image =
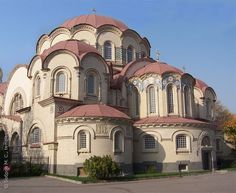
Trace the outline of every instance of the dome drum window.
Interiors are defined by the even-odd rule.
[[[56,94],[62,94],[66,93],[66,82],[67,82],[66,78],[66,74],[62,71],[60,71],[60,72],[56,74],[56,91],[55,89]]]
[[[22,95],[18,93],[14,96],[14,97],[12,101],[10,112],[11,115],[15,115],[17,112],[18,111],[23,108],[23,102]]]
[[[107,40],[104,44],[104,56],[105,60],[112,60],[112,44],[108,41]]]
[[[168,114],[174,113],[174,101],[173,90],[173,86],[172,85],[168,85],[167,88],[167,106]]]
[[[134,52],[133,54],[133,49],[130,45],[127,49],[127,63],[131,63],[129,62],[133,61],[134,58],[133,57]]]

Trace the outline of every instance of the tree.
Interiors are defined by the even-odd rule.
[[[223,105],[222,104],[220,101],[217,101],[215,104],[215,118],[214,120],[215,126],[216,124],[219,129],[223,129],[225,125],[226,122],[232,119],[233,116],[229,110]]]
[[[229,120],[224,123],[224,132],[228,138],[229,141],[233,143],[235,148],[236,148],[236,118],[235,116],[233,117]]]
[[[98,156],[94,156],[90,158],[85,160],[84,164],[84,168],[85,172],[89,175],[89,177],[97,179],[109,179],[109,178],[117,176],[120,172],[120,169],[116,163],[112,160],[111,156],[109,156],[107,155],[102,157]]]

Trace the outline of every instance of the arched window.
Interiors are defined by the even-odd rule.
[[[221,140],[220,139],[216,139],[216,151],[220,151],[221,149]]]
[[[180,134],[176,136],[176,148],[177,152],[187,152],[185,151],[189,152],[190,150],[190,137],[188,135],[184,134]]]
[[[111,60],[112,58],[112,46],[110,42],[108,41],[107,40],[104,44],[104,58],[107,60]]]
[[[41,88],[41,79],[38,75],[35,80],[35,96],[40,96]]]
[[[97,96],[98,94],[98,80],[97,80],[98,78],[96,73],[92,71],[91,71],[87,73],[87,78],[86,76],[87,82],[87,95],[93,96]]]
[[[207,118],[211,118],[213,113],[210,99],[207,99],[206,104],[206,114]]]
[[[11,115],[15,115],[17,112],[19,110],[23,108],[23,100],[21,94],[17,93],[12,100],[12,102],[10,112]]]
[[[88,147],[87,146],[87,138],[86,140],[87,137],[85,132],[80,132],[79,139],[80,141],[79,146],[80,144],[80,149]]]
[[[19,155],[20,149],[20,139],[18,133],[14,132],[11,139],[12,156],[13,161],[15,158],[17,159]]]
[[[202,139],[201,146],[208,147],[206,146],[211,146],[210,140],[209,136],[206,136]]]
[[[143,50],[141,53],[141,58],[147,57],[146,56],[146,54]]]
[[[148,89],[148,101],[149,111],[150,115],[152,113],[156,113],[156,97],[155,90],[154,86],[150,86]]]
[[[64,72],[60,72],[56,74],[56,93],[65,93],[66,91],[66,76]]]
[[[133,59],[133,49],[130,45],[127,49],[127,63],[131,62]]]
[[[82,130],[78,133],[77,138],[77,151],[80,153],[85,153],[90,152],[90,135],[88,131]]]
[[[135,111],[135,115],[138,116],[139,116],[140,111],[139,110],[140,106],[139,101],[139,94],[137,89],[135,87],[134,90],[134,97]]]
[[[33,129],[30,135],[30,144],[39,144],[41,141],[41,135],[40,128],[37,127]]]
[[[155,149],[156,149],[156,141],[154,137],[155,136],[149,135],[145,135],[144,138],[144,147],[146,150]]]
[[[169,115],[170,113],[174,113],[174,105],[173,90],[173,86],[172,85],[168,85],[167,88],[167,105]]]
[[[123,135],[121,131],[116,131],[114,137],[114,151],[118,153],[123,152]]]
[[[184,99],[185,111],[185,115],[190,115],[190,92],[188,91],[190,91],[189,87],[186,86],[184,89]]]

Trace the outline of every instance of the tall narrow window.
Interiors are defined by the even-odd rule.
[[[20,142],[18,133],[15,132],[12,136],[11,142],[12,152],[14,154],[18,153],[20,149]]]
[[[115,147],[114,148],[115,152],[122,152],[123,150],[123,136],[121,131],[117,131],[114,136],[115,140],[114,138],[114,145]]]
[[[106,43],[105,41],[104,48],[104,58],[109,60],[112,59],[112,46],[110,42],[108,40]]]
[[[185,87],[184,90],[184,99],[185,109],[185,113],[186,115],[190,115],[190,98],[189,91],[189,87]]]
[[[41,79],[39,76],[36,78],[35,85],[35,96],[40,96],[41,84]]]
[[[78,133],[77,138],[77,152],[80,153],[89,153],[90,151],[90,135],[89,131],[83,130],[82,130]]]
[[[149,113],[156,113],[156,100],[155,89],[152,85],[151,87],[149,87],[148,91],[149,105]]]
[[[131,62],[133,59],[133,49],[130,45],[127,49],[127,63]]]
[[[220,151],[221,149],[221,140],[220,139],[216,139],[216,151]]]
[[[167,103],[168,113],[174,113],[174,106],[173,93],[173,89],[172,85],[168,85],[167,88]]]
[[[96,72],[90,71],[89,71],[86,76],[86,82],[87,86],[86,84],[87,95],[93,96],[97,96],[98,94],[99,89],[98,86],[99,86],[98,83],[98,77]]]
[[[139,110],[140,107],[139,102],[139,94],[137,89],[135,87],[134,89],[134,97],[135,111],[135,115],[138,116],[140,111]]]
[[[88,80],[86,81],[88,81],[88,85],[87,90],[88,88],[88,94],[92,94],[91,95],[95,94],[95,78],[93,74],[89,74],[88,76]]]
[[[12,100],[12,102],[10,112],[11,115],[15,115],[17,112],[19,110],[23,108],[23,100],[21,94],[17,93]]]
[[[30,135],[30,144],[39,144],[41,140],[41,133],[39,128],[37,127],[33,129]]]
[[[85,132],[80,132],[79,136],[80,144],[80,149],[85,148],[87,148],[87,137]]]
[[[211,105],[210,100],[211,99],[207,99],[206,104],[206,114],[207,118],[210,118],[212,113]]]
[[[58,93],[62,93],[66,92],[66,76],[64,72],[59,72],[56,76],[56,92]]]

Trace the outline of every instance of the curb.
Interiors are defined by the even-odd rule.
[[[46,177],[59,180],[66,182],[68,182],[76,184],[82,184],[82,182],[68,179],[60,177],[55,176],[45,175],[45,177]]]

